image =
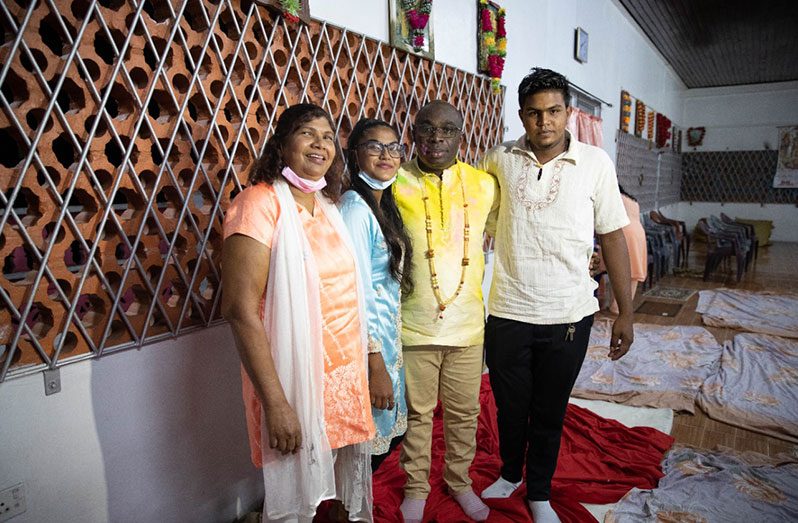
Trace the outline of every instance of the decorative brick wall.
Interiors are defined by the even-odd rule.
[[[687,152],[682,155],[682,168],[684,175],[681,197],[684,201],[734,202],[798,204],[798,189],[774,189],[772,185],[777,165],[778,151],[748,151]]]
[[[219,261],[224,208],[246,181],[247,173],[285,107],[306,100],[320,104],[334,116],[342,143],[359,117],[381,117],[396,125],[410,146],[410,123],[418,110],[428,99],[446,99],[464,111],[466,135],[460,157],[471,162],[502,139],[504,94],[494,95],[488,79],[396,50],[383,43],[321,22],[289,27],[265,9],[245,1],[42,0],[37,2],[0,2],[0,144],[0,181],[2,185],[0,240],[3,274],[0,298],[0,380],[152,342],[219,322]]]

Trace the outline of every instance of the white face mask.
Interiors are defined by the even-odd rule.
[[[323,177],[316,181],[313,181],[302,178],[295,173],[290,167],[286,166],[281,173],[286,180],[292,185],[304,193],[314,193],[326,187],[327,183],[326,178]]]
[[[382,181],[374,178],[370,176],[363,171],[359,171],[358,175],[368,186],[374,190],[385,190],[393,184],[397,177],[395,174],[390,180]]]

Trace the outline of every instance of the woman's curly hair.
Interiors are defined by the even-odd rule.
[[[284,110],[278,120],[274,134],[267,141],[262,154],[251,170],[248,181],[250,185],[263,182],[271,185],[280,175],[286,165],[283,160],[283,148],[294,133],[303,125],[314,119],[323,118],[329,123],[331,129],[336,129],[330,116],[325,110],[315,104],[303,103],[294,105]],[[341,194],[344,163],[340,146],[336,137],[335,144],[335,156],[332,164],[324,176],[328,184],[321,192],[333,202],[337,202]]]

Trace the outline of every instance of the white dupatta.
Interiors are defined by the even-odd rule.
[[[318,269],[300,220],[295,200],[286,182],[279,178],[274,184],[280,207],[280,215],[275,228],[264,308],[264,325],[271,347],[275,367],[286,396],[298,416],[303,436],[302,446],[296,454],[283,455],[278,451],[270,448],[267,427],[261,422],[261,447],[265,493],[264,518],[270,520],[295,517],[312,518],[320,501],[332,498],[342,499],[352,521],[372,521],[372,500],[370,458],[370,441],[338,449],[334,458],[325,431],[323,394],[324,378],[324,355]],[[356,257],[346,228],[337,208],[318,192],[314,201],[325,214],[355,260],[363,355],[366,360],[366,334],[365,309]]]

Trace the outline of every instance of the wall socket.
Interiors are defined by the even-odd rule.
[[[6,521],[26,511],[26,506],[24,484],[21,483],[1,491],[0,492],[0,522]]]

